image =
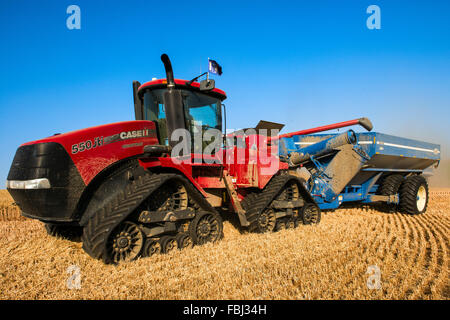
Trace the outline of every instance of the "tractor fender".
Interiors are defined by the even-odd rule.
[[[128,158],[127,160],[121,161],[110,166],[104,170],[92,180],[81,197],[76,212],[76,217],[80,225],[84,226],[92,215],[101,208],[105,206],[109,202],[116,197],[119,192],[124,190],[133,181],[143,175],[149,174],[149,172],[140,166],[136,158]]]

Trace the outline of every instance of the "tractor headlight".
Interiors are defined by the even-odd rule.
[[[24,180],[25,181],[17,180],[7,180],[6,183],[6,188],[13,189],[47,189],[51,188],[50,181],[46,178],[38,178],[40,179]]]

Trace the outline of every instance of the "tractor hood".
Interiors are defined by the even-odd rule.
[[[158,141],[154,122],[142,120],[140,121],[130,121],[108,124],[65,133],[26,143],[20,146],[16,155],[19,154],[21,149],[27,149],[34,148],[30,146],[52,143],[60,145],[71,159],[78,170],[84,183],[87,185],[98,173],[110,165],[123,159],[137,155],[142,154],[145,145],[153,144],[157,144]],[[23,165],[23,163],[19,163],[14,159],[11,169],[10,174],[17,168]],[[28,156],[35,157],[40,157],[39,148],[34,147],[35,151]]]

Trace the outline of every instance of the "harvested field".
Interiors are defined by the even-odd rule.
[[[13,203],[13,199],[12,198],[6,190],[0,190],[0,222],[7,221],[23,221],[28,220],[24,217],[20,215],[20,209]]]
[[[321,223],[316,226],[305,226],[270,234],[241,234],[235,226],[234,220],[226,221],[224,228],[225,237],[221,242],[140,260],[116,266],[107,266],[88,257],[81,248],[81,243],[51,237],[47,235],[42,223],[18,217],[18,211],[2,211],[0,226],[0,299],[446,299],[450,299],[449,265],[450,189],[433,189],[427,213],[419,216],[380,212],[373,206],[346,208],[324,213]],[[70,274],[66,272],[71,265],[78,265],[81,276],[81,289],[69,289],[66,284]],[[369,266],[377,266],[380,271],[381,289],[368,289],[367,281],[371,275],[367,273]]]

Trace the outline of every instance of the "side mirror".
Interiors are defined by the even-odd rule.
[[[208,80],[202,80],[200,83],[200,90],[203,91],[209,91],[214,89],[215,87],[215,80],[211,79],[206,79]]]

